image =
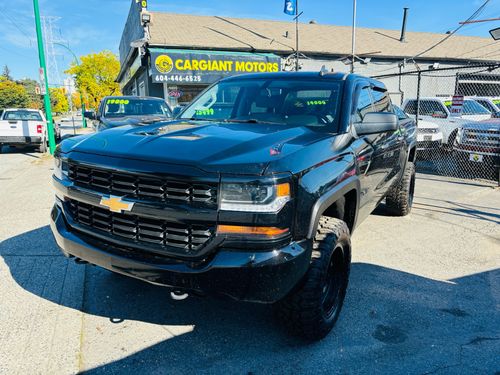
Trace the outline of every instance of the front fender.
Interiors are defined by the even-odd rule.
[[[359,198],[360,184],[358,176],[351,176],[338,184],[319,198],[314,205],[312,210],[307,237],[309,239],[314,237],[321,216],[332,204],[344,196],[350,191],[354,190],[356,193],[356,212],[354,220],[354,228],[357,220],[357,215],[359,204]]]
[[[326,162],[322,162],[306,171],[299,177],[297,193],[295,223],[295,234],[296,238],[313,238],[320,217],[329,206],[344,194],[353,189],[359,192],[359,181],[357,175],[357,170],[353,153],[346,153],[336,156]]]

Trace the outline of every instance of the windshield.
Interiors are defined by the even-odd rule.
[[[203,120],[226,122],[273,123],[287,125],[321,127],[326,128],[337,122],[340,92],[340,83],[329,81],[323,82],[316,80],[276,79],[242,79],[236,80],[223,81],[206,90],[186,108],[178,118],[184,119]]]
[[[156,100],[121,98],[109,98],[106,102],[104,110],[104,117],[115,117],[138,116],[153,115],[171,117],[171,113],[166,103],[161,100]]]
[[[487,115],[491,113],[487,110],[487,109],[477,102],[473,100],[464,100],[463,104],[462,113],[464,115],[483,114]],[[451,108],[452,104],[452,102],[450,101],[446,101],[445,104],[448,108]]]
[[[22,120],[29,121],[43,121],[43,120],[39,112],[35,111],[17,110],[15,111],[6,111],[5,113],[4,120],[19,121],[24,121]]]
[[[498,108],[491,102],[487,100],[480,99],[476,99],[476,101],[487,109],[492,113],[494,113],[498,111]]]

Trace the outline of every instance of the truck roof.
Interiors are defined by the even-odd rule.
[[[41,111],[37,109],[27,108],[5,108],[2,110],[7,111],[20,111],[18,110],[34,112],[39,112]]]

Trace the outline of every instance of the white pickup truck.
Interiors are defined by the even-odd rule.
[[[46,119],[41,111],[32,109],[27,109],[13,108],[0,111],[0,153],[3,145],[7,145],[17,147],[33,146],[37,147],[39,151],[43,153],[47,151],[47,140]]]

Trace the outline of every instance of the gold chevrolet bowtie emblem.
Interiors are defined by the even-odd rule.
[[[109,198],[103,197],[101,198],[100,205],[104,206],[109,208],[110,211],[120,213],[126,211],[131,211],[134,204],[134,203],[123,202],[121,198],[122,197],[110,196]]]

